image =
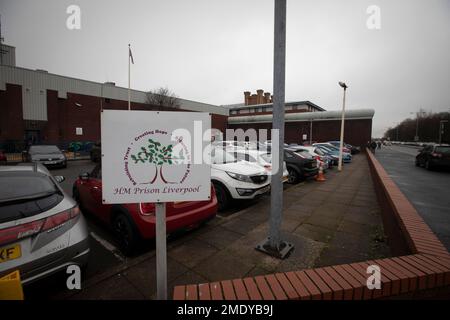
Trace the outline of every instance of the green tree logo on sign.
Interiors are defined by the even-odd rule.
[[[174,183],[166,180],[163,173],[163,165],[170,165],[177,164],[179,161],[184,160],[183,150],[181,150],[178,156],[173,156],[173,145],[162,146],[161,143],[152,139],[148,139],[149,143],[147,147],[142,146],[137,154],[132,154],[131,157],[135,164],[142,163],[149,163],[155,165],[155,174],[151,181],[142,184],[153,184],[157,180],[159,171],[159,176],[162,181],[166,184],[170,183]]]

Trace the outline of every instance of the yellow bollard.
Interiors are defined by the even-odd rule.
[[[0,300],[24,300],[23,290],[20,277],[20,272],[17,270],[1,278],[0,279]]]

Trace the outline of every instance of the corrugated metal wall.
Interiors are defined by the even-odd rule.
[[[6,83],[16,84],[22,86],[23,101],[23,111],[24,119],[29,120],[47,120],[47,99],[46,89],[58,91],[58,97],[65,99],[68,92],[73,93],[119,100],[128,101],[128,89],[120,87],[67,77],[61,76],[40,71],[32,70],[16,67],[2,65],[0,68],[0,90],[6,90]],[[216,114],[228,115],[228,109],[223,107],[183,99],[179,99],[181,109],[196,111],[208,112]],[[146,93],[142,91],[131,90],[131,101],[139,103],[145,103],[146,99]]]

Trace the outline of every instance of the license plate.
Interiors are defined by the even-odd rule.
[[[5,247],[0,248],[0,263],[19,258],[21,257],[21,248],[20,244],[16,244],[16,245],[5,246]]]
[[[56,161],[46,161],[45,164],[56,164]]]

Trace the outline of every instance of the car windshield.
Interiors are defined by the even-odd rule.
[[[297,150],[299,151],[295,151],[294,153],[299,156],[306,159],[312,158],[311,152],[310,154],[308,151],[304,150]]]
[[[323,156],[325,153],[319,148],[315,148],[314,151],[316,154]]]
[[[339,148],[332,145],[328,145],[324,146],[324,147],[331,150],[332,151],[339,150]]]
[[[51,145],[47,145],[49,146],[31,146],[29,152],[31,154],[60,154],[61,152],[57,146]]]
[[[269,163],[273,162],[272,161],[272,155],[270,153],[266,153],[264,154],[260,154],[260,157],[265,161]]]
[[[232,154],[221,149],[214,149],[211,156],[212,156],[212,162],[216,164],[221,164],[237,162],[238,160]]]
[[[3,186],[0,191],[0,206],[6,202],[14,201],[22,199],[33,199],[38,198],[56,193],[58,191],[52,180],[44,174],[36,172],[2,172],[0,175],[0,185]]]
[[[438,153],[450,154],[450,146],[438,146],[435,148],[435,152]]]

